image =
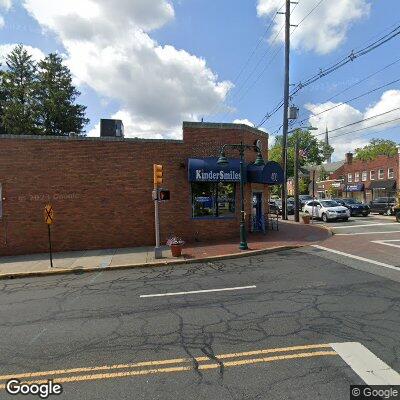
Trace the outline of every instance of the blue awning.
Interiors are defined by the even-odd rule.
[[[364,184],[362,183],[359,183],[355,184],[347,184],[345,187],[345,191],[348,192],[352,192],[363,191],[364,189]]]
[[[273,161],[269,161],[263,166],[257,166],[253,164],[247,164],[247,178],[248,182],[255,183],[259,183],[271,185],[282,184],[283,182],[283,170],[279,163]]]
[[[226,166],[219,166],[217,163],[218,158],[212,157],[204,158],[198,159],[190,158],[188,162],[188,177],[190,182],[240,182],[240,159],[229,159],[229,164]]]

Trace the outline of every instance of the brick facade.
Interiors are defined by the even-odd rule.
[[[265,133],[244,125],[232,124],[183,123],[183,140],[158,140],[103,138],[78,138],[0,135],[0,182],[2,186],[2,217],[0,221],[0,255],[19,254],[48,251],[47,230],[43,220],[43,208],[48,202],[54,206],[56,221],[52,228],[54,251],[154,245],[154,205],[150,198],[153,186],[152,165],[158,163],[164,166],[164,187],[171,189],[171,201],[160,204],[161,229],[162,243],[172,233],[182,236],[186,241],[220,239],[238,235],[239,203],[239,190],[237,185],[235,218],[229,219],[196,220],[191,218],[191,199],[187,168],[188,158],[218,156],[221,144],[242,142],[252,145],[258,138],[263,142],[263,158],[267,160],[268,138]],[[246,184],[245,205],[248,223],[252,210],[252,190],[263,190],[266,205],[268,190],[264,185]],[[245,157],[248,162],[254,161],[256,155],[255,151],[246,151]],[[238,153],[227,151],[227,157],[238,158]]]
[[[348,197],[354,197],[361,201],[368,202],[377,197],[384,196],[391,196],[395,194],[395,191],[399,189],[399,154],[393,157],[383,156],[379,156],[375,159],[370,161],[364,161],[354,158],[352,154],[348,153],[346,156],[346,160],[343,166],[336,170],[330,179],[335,179],[342,180],[344,185],[348,185],[360,183],[364,184],[364,190],[359,192],[348,192],[343,194]],[[394,191],[382,190],[371,190],[371,182],[387,181],[385,180],[392,180],[396,182]],[[371,172],[372,171],[376,172],[372,176],[376,179],[371,179]],[[389,170],[393,172],[393,177],[389,176]],[[383,175],[379,175],[379,171],[383,171]]]

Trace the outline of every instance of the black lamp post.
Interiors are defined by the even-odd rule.
[[[242,143],[238,144],[226,144],[222,146],[220,153],[217,164],[221,166],[226,166],[230,163],[225,154],[225,149],[228,148],[236,149],[239,151],[240,159],[240,190],[241,206],[240,229],[240,242],[239,249],[244,250],[248,249],[245,226],[244,198],[244,176],[245,172],[244,165],[244,151],[247,149],[252,149],[257,152],[257,156],[254,164],[258,166],[264,165],[264,161],[261,154],[261,149],[256,145],[247,145]]]

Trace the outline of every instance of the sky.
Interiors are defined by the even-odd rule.
[[[62,54],[81,93],[79,102],[87,106],[87,115],[90,119],[86,134],[99,137],[99,118],[116,118],[124,120],[126,137],[161,138],[182,138],[182,121],[237,122],[255,126],[282,100],[284,71],[283,30],[284,16],[277,13],[284,4],[282,0],[0,0],[0,61],[4,59],[15,44],[22,43],[37,61],[52,51]],[[322,139],[326,128],[333,131],[330,136],[334,160],[343,159],[344,153],[367,144],[372,137],[386,138],[400,142],[400,79],[400,53],[400,35],[300,91],[291,100],[301,114],[292,127],[310,125],[319,129],[313,132]],[[291,20],[292,26],[290,81],[293,86],[303,81],[392,31],[400,24],[400,2],[396,0],[299,0],[297,5],[292,5]],[[282,108],[260,127],[269,133],[272,143],[282,123]],[[338,128],[367,118],[371,119],[342,129]],[[378,127],[352,132],[379,123]],[[342,104],[355,97],[359,98]],[[382,123],[398,119],[388,124]],[[374,117],[388,111],[385,115]]]

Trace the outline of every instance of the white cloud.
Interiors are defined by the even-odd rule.
[[[4,67],[5,65],[5,60],[7,56],[18,44],[14,43],[15,44],[6,44],[0,45],[0,62]],[[24,45],[24,47],[36,62],[38,62],[44,58],[45,58],[45,54],[38,48],[27,45]]]
[[[293,33],[291,40],[292,48],[299,50],[313,51],[320,54],[326,54],[336,49],[345,41],[348,29],[352,23],[363,18],[368,16],[370,11],[370,5],[367,0],[331,0],[323,2],[305,19]],[[302,0],[296,7],[292,4],[291,24],[299,24],[316,5],[316,0]],[[282,3],[281,0],[258,0],[257,10],[258,16],[268,16],[272,18],[281,7]],[[271,38],[275,36],[280,30],[283,23],[284,15],[276,17],[273,27]],[[284,41],[284,29],[280,34],[280,40]]]
[[[66,61],[72,72],[80,82],[89,85],[102,97],[112,99],[120,103],[126,125],[131,127],[132,133],[136,130],[139,134],[147,132],[169,136],[176,127],[181,125],[182,120],[198,120],[200,116],[208,115],[221,106],[231,85],[230,81],[218,81],[218,76],[209,69],[205,60],[168,45],[161,46],[149,36],[151,31],[164,25],[174,17],[174,9],[168,0],[116,0],[112,2],[105,0],[24,0],[24,5],[29,12],[45,29],[53,32],[58,36],[66,50],[68,57]]]
[[[255,125],[254,123],[247,119],[235,119],[233,122],[233,123],[238,124],[243,124],[247,125],[251,127],[254,127]]]
[[[12,1],[10,0],[0,0],[0,8],[5,9],[3,10],[7,11],[11,8],[12,4]],[[0,15],[0,28],[4,27],[5,23],[4,19],[2,15]]]
[[[341,105],[331,110],[320,115],[314,115],[339,104],[330,102],[319,104],[306,104],[304,107],[312,113],[309,119],[310,125],[319,129],[313,132],[320,137],[325,132],[326,128],[330,131],[343,126],[368,118],[378,115],[396,108],[400,108],[400,90],[388,90],[382,94],[381,98],[376,102],[367,107],[363,112],[347,104]],[[352,126],[332,132],[330,136],[330,144],[334,147],[335,151],[333,157],[335,160],[342,159],[346,152],[353,151],[358,147],[362,147],[369,142],[369,138],[364,138],[363,135],[385,130],[394,126],[400,126],[400,120],[395,122],[376,127],[371,126],[384,122],[398,118],[400,118],[400,109]],[[368,127],[373,128],[364,131],[347,134],[344,133]]]

